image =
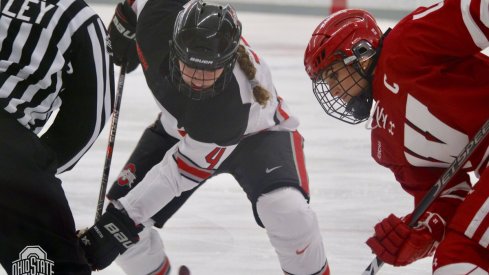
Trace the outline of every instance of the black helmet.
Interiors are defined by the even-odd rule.
[[[215,4],[205,3],[201,0],[189,2],[185,7],[178,15],[175,23],[172,41],[170,41],[170,60],[171,80],[179,90],[194,99],[202,99],[212,97],[222,91],[229,80],[231,79],[232,73],[237,56],[237,51],[241,34],[241,25],[232,6],[228,5],[223,6]],[[179,65],[179,60],[183,62],[185,65],[195,69],[210,71],[223,68],[224,70],[220,77],[216,81],[212,87],[199,91],[195,91],[182,80]]]

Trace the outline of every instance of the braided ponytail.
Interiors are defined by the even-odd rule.
[[[238,50],[239,56],[237,61],[241,69],[247,77],[251,84],[253,91],[253,95],[255,99],[261,106],[265,107],[268,101],[271,97],[269,92],[265,88],[261,86],[259,82],[255,79],[256,69],[254,66],[248,53],[243,45],[239,45]]]

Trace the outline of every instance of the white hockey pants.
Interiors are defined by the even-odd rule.
[[[260,196],[257,202],[257,211],[260,218],[265,227],[271,243],[275,249],[284,272],[296,275],[325,274],[329,274],[326,256],[317,218],[314,212],[309,206],[304,197],[299,191],[293,188],[288,187],[278,189]]]
[[[143,224],[146,226],[139,234],[140,239],[139,242],[132,246],[124,253],[116,258],[115,262],[121,267],[126,274],[137,275],[168,274],[170,267],[169,261],[164,251],[163,243],[159,234],[153,226],[153,221],[151,220]]]

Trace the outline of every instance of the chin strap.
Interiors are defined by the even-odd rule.
[[[385,38],[391,30],[389,27],[382,36],[373,56],[371,58],[371,63],[366,70],[362,69],[360,62],[356,62],[354,66],[357,72],[368,82],[368,86],[357,96],[352,98],[349,102],[346,107],[347,111],[351,112],[355,119],[362,121],[368,119],[370,115],[371,108],[373,103],[372,84],[372,80],[373,76],[378,60],[381,51],[383,46],[383,42]]]

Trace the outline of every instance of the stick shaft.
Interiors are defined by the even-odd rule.
[[[114,105],[113,110],[110,130],[109,137],[104,166],[101,183],[95,217],[95,222],[97,222],[101,216],[104,205],[105,198],[112,157],[113,149],[114,147],[118,121],[121,102],[122,95],[126,72],[126,66],[124,63],[121,67],[118,83],[117,91]]]

